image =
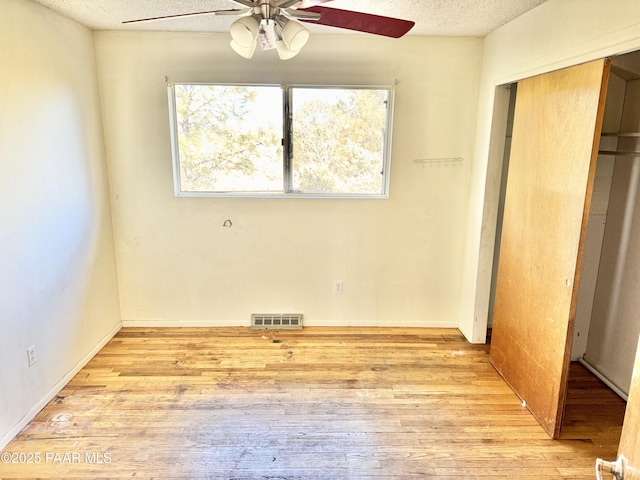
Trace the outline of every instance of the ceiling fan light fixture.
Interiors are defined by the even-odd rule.
[[[258,43],[254,41],[252,45],[248,47],[243,46],[239,44],[234,40],[232,39],[230,43],[231,48],[239,55],[247,59],[251,59],[256,49],[257,44]]]
[[[304,47],[308,40],[310,35],[308,30],[304,26],[297,22],[293,21],[288,21],[283,25],[280,33],[282,40],[288,49],[293,52],[299,52]]]
[[[260,28],[258,36],[258,42],[260,45],[262,50],[268,50],[277,48],[276,45],[278,38],[275,28],[275,22],[267,20],[263,20],[260,24]]]
[[[276,46],[277,52],[280,60],[287,60],[292,58],[296,56],[301,50],[296,51],[292,51],[286,46],[282,40],[276,40]]]
[[[253,16],[245,16],[235,21],[230,28],[230,33],[233,40],[238,46],[248,48],[255,44],[259,31],[259,23]]]

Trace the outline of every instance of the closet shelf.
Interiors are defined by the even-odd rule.
[[[623,151],[613,150],[600,150],[598,153],[601,155],[625,156],[638,157],[640,157],[640,152],[631,151],[627,151],[621,150]]]
[[[604,132],[600,135],[602,136],[609,137],[640,137],[640,132]]]
[[[640,152],[636,151],[624,150],[600,150],[598,153],[601,155],[621,156],[634,157],[640,157]],[[601,135],[603,137],[615,137],[640,138],[640,132],[602,132]]]

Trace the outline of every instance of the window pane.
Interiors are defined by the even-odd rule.
[[[388,89],[313,88],[297,87],[292,89],[292,190],[307,193],[384,194],[384,169],[385,145],[388,105]]]
[[[179,156],[180,192],[283,192],[282,142],[282,90],[278,87],[206,85],[175,85],[176,123]]]

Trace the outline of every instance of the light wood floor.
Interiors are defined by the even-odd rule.
[[[456,330],[418,329],[307,328],[301,331],[275,333],[238,328],[194,329],[124,329],[52,400],[3,452],[40,455],[40,464],[0,464],[1,478],[281,479],[372,479],[376,478],[501,479],[592,479],[595,457],[615,458],[625,404],[577,364],[574,368],[564,439],[552,441],[489,364],[488,346],[468,344]]]

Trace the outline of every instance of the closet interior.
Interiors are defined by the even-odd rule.
[[[571,360],[580,362],[626,401],[628,395],[640,329],[640,229],[640,51],[612,58],[596,172],[589,216],[576,311]]]

